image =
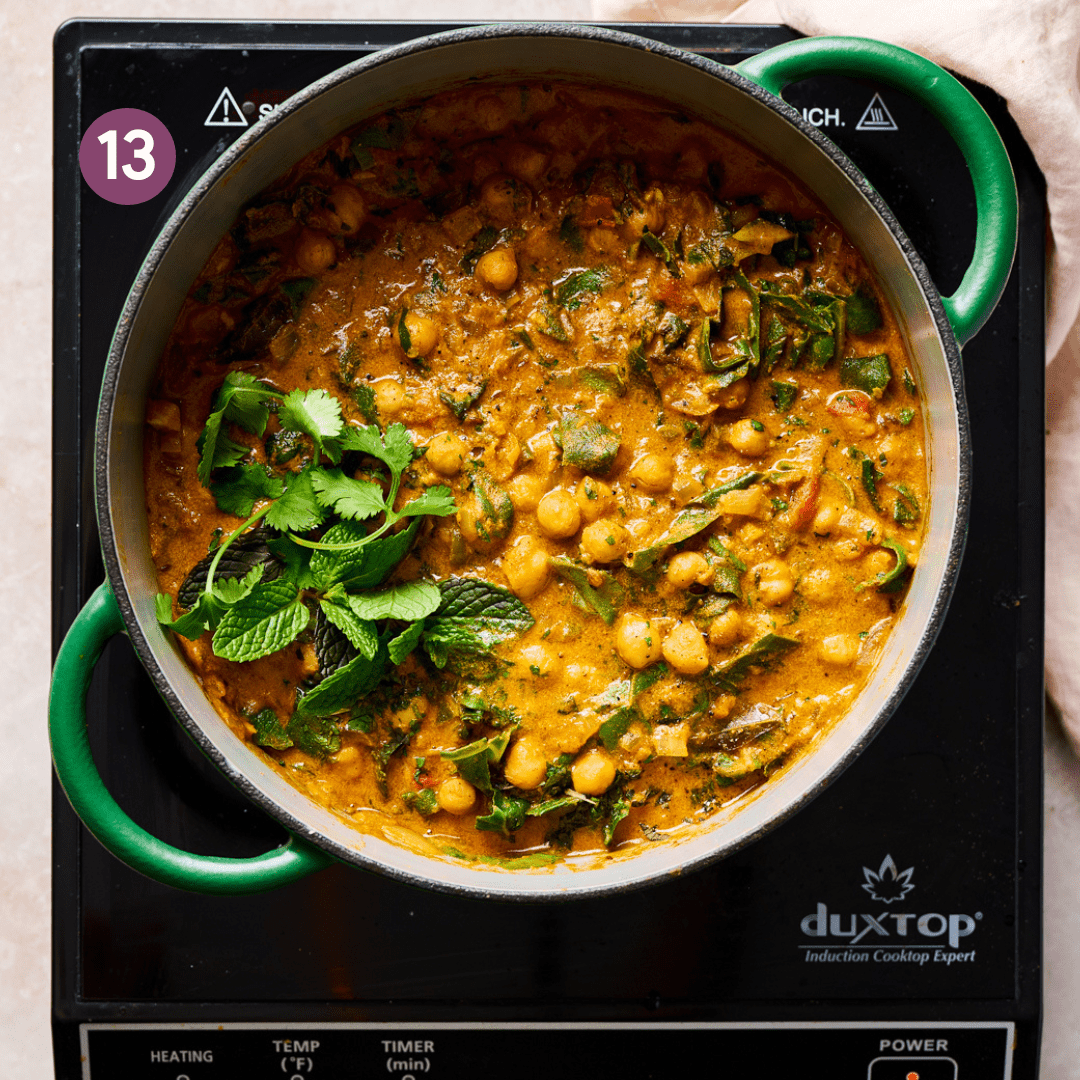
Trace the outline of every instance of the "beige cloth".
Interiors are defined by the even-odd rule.
[[[960,74],[992,87],[1007,100],[1009,109],[1044,172],[1053,241],[1046,352],[1048,367],[1046,676],[1048,690],[1056,702],[1075,748],[1080,751],[1080,390],[1080,138],[1080,0],[952,0],[904,0],[899,4],[876,0],[750,0],[740,5],[732,0],[592,0],[596,21],[727,21],[745,23],[784,23],[808,35],[843,34],[876,38],[906,47]]]

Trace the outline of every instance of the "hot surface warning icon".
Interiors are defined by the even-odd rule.
[[[855,128],[859,131],[895,131],[899,129],[883,101],[879,93],[875,93]]]
[[[242,127],[248,127],[248,122],[236,100],[226,85],[221,92],[205,121],[203,126]]]

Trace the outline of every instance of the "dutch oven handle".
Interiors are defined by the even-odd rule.
[[[1012,167],[999,133],[978,102],[962,84],[939,66],[911,51],[874,40],[851,37],[816,37],[780,45],[736,65],[736,71],[778,97],[791,83],[817,75],[839,75],[876,80],[897,88],[920,102],[941,122],[960,149],[972,177],[976,197],[977,227],[973,258],[955,294],[943,298],[944,308],[961,347],[978,332],[999,300],[1009,277],[1017,242],[1018,200]]]
[[[86,728],[86,697],[96,663],[109,639],[125,630],[121,613],[107,581],[99,587],[79,613],[61,645],[54,668],[49,703],[50,738],[55,769],[67,798],[86,827],[107,850],[133,869],[158,882],[199,893],[227,895],[245,894],[278,888],[333,862],[329,856],[294,835],[281,847],[254,858],[235,858],[195,855],[172,846],[148,834],[123,811],[107,789],[93,760]]]

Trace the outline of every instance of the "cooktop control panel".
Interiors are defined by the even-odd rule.
[[[944,1024],[848,1024],[823,1022],[806,1024],[751,1023],[461,1024],[140,1024],[82,1025],[81,1036],[86,1078],[133,1076],[165,1080],[260,1079],[315,1080],[319,1077],[366,1077],[387,1075],[402,1080],[475,1076],[479,1061],[508,1063],[518,1080],[549,1080],[557,1063],[579,1075],[657,1078],[696,1074],[704,1063],[761,1061],[764,1076],[816,1080],[830,1076],[874,1080],[1009,1080],[1014,1024],[1007,1022]]]

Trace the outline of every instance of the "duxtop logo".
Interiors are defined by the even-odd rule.
[[[862,867],[863,880],[859,886],[874,901],[891,907],[875,912],[831,912],[826,903],[818,901],[814,911],[802,918],[800,927],[804,935],[818,940],[813,944],[803,945],[806,962],[901,962],[922,964],[974,962],[976,950],[960,951],[960,941],[974,932],[982,914],[925,912],[921,913],[892,909],[891,905],[899,905],[914,889],[914,865],[901,872],[891,854],[886,854],[876,871],[866,866]]]
[[[870,896],[872,900],[888,904],[904,898],[914,887],[911,881],[913,866],[900,873],[891,855],[886,855],[877,873],[863,866],[865,881],[861,886]]]

